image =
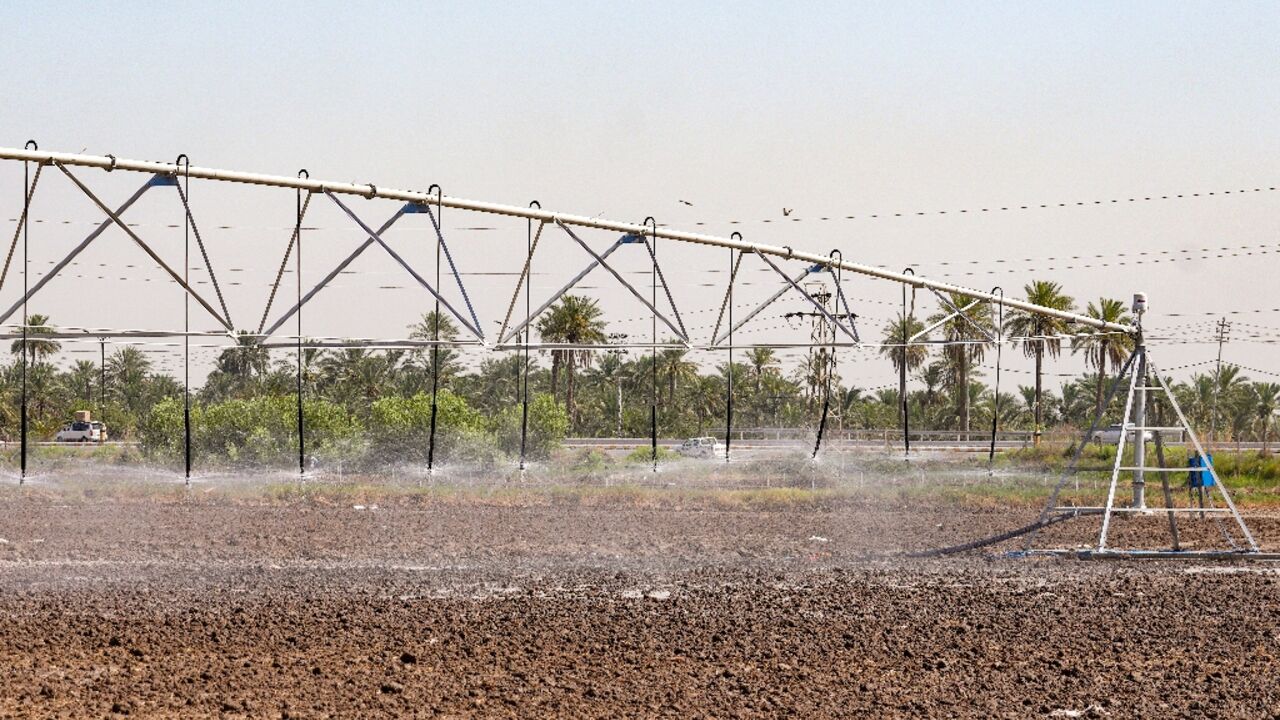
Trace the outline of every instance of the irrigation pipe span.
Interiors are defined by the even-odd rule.
[[[521,218],[547,224],[569,225],[727,248],[802,261],[907,285],[1004,305],[1010,308],[1061,319],[1105,331],[1132,332],[1131,326],[1046,307],[1015,299],[1002,299],[991,293],[843,260],[833,260],[830,256],[747,242],[734,238],[660,228],[652,225],[619,222],[528,207],[469,200],[442,195],[385,188],[376,185],[315,180],[305,177],[287,177],[120,158],[0,147],[0,160],[89,167],[110,171],[127,171],[206,180],[294,189],[315,193],[342,194],[372,199],[377,198]]]

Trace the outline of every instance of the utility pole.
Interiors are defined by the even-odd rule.
[[[812,318],[812,323],[808,363],[809,377],[809,402],[811,406],[816,403],[819,396],[830,388],[830,384],[834,378],[836,369],[836,360],[834,352],[831,347],[834,343],[836,329],[828,320],[824,313],[816,311],[796,311],[786,313],[783,317],[789,321],[794,318]],[[825,310],[833,296],[823,283],[807,283],[806,289],[813,299]],[[853,313],[830,312],[831,317],[838,321],[845,320],[851,323],[856,320],[857,315]],[[839,419],[839,408],[835,415]]]
[[[1214,383],[1213,403],[1209,441],[1216,443],[1217,439],[1216,431],[1218,419],[1218,405],[1221,383],[1222,345],[1229,341],[1229,335],[1232,325],[1223,317],[1218,322],[1216,326],[1215,338],[1218,345]]]
[[[622,378],[620,371],[615,374],[617,396],[616,437],[621,438],[623,430]],[[608,339],[611,344],[618,344],[626,341],[629,336],[625,333],[610,333]],[[613,348],[608,351],[611,355],[619,356],[628,354],[628,350],[621,348]],[[621,370],[621,363],[618,369]]]

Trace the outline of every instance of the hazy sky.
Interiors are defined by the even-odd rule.
[[[449,195],[522,205],[535,198],[549,209],[696,229],[822,252],[839,247],[846,258],[1018,294],[1031,278],[1057,279],[1080,300],[1150,293],[1157,362],[1167,368],[1213,359],[1207,322],[1218,312],[1241,311],[1226,358],[1280,374],[1280,301],[1274,289],[1280,219],[1280,186],[1280,6],[1268,3],[794,3],[494,4],[324,3],[82,4],[9,2],[2,5],[0,145],[15,147],[34,137],[44,149],[169,160],[184,151],[199,165],[291,175],[303,166],[315,177],[417,189],[438,182]],[[255,327],[293,222],[293,193],[195,184],[191,199],[221,279],[238,327]],[[111,231],[31,305],[64,326],[180,328],[180,298],[121,232]],[[396,337],[430,302],[375,248],[307,311],[306,334]],[[32,226],[32,281],[88,231],[101,214],[51,170],[42,182],[33,217],[47,221]],[[447,235],[465,272],[514,272],[522,264],[525,224],[447,211]],[[723,289],[727,252],[662,247],[674,293],[698,339],[705,340]],[[362,238],[353,225],[322,197],[308,214],[304,280],[313,283]],[[181,266],[181,210],[170,189],[158,189],[129,214],[166,258]],[[535,263],[534,305],[588,260],[570,241],[549,231]],[[884,282],[845,278],[866,338],[877,338],[900,292]],[[643,310],[601,273],[583,291],[603,299],[614,331],[647,333]],[[515,279],[508,275],[472,275],[466,279],[487,328],[501,320]],[[386,236],[414,262],[431,271],[431,237],[424,219],[414,216]],[[845,381],[870,388],[895,382],[887,362],[850,350],[840,366]],[[21,203],[21,165],[0,164],[0,218],[7,242]],[[144,178],[85,169],[77,174],[114,205]],[[804,308],[792,300],[763,315],[753,339],[806,337],[807,329],[786,332],[780,313]],[[767,274],[752,273],[736,299],[745,308],[774,289]],[[372,225],[395,211],[392,203],[351,200]],[[1263,192],[1131,202],[1135,198],[1256,188]],[[642,273],[643,258],[621,251],[621,270]],[[1075,374],[1081,359],[1064,357],[1050,371]],[[0,292],[4,308],[19,296],[13,276]],[[1007,386],[1031,381],[1018,358]],[[193,306],[193,327],[213,327]],[[614,238],[593,232],[597,248]]]

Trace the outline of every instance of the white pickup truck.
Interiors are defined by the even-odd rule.
[[[95,442],[106,441],[106,429],[101,421],[75,421],[64,426],[55,436],[55,442]]]

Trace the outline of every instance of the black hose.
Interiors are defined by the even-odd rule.
[[[1038,520],[1028,525],[996,535],[957,545],[905,553],[904,557],[918,558],[936,557],[955,554],[991,545],[1039,530],[1045,527],[1067,520],[1085,516],[1101,515],[1103,510],[1091,509],[1068,514],[1057,515]]]

